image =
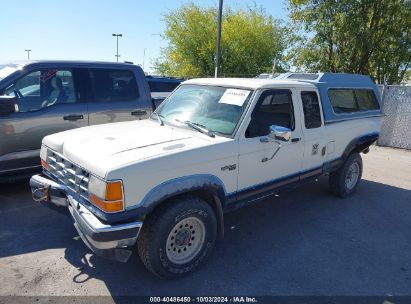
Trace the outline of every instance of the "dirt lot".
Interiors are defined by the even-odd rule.
[[[76,234],[70,218],[43,207],[32,202],[27,182],[0,186],[0,295],[225,295],[411,295],[411,151],[373,147],[369,154],[363,156],[365,169],[362,182],[357,192],[352,198],[344,200],[335,198],[328,193],[326,179],[266,200],[258,204],[228,215],[226,219],[226,238],[218,243],[209,261],[196,272],[189,276],[175,281],[164,281],[156,278],[146,271],[135,253],[127,264],[123,264],[105,260],[92,255]]]

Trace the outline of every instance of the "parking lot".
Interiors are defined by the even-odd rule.
[[[333,197],[327,190],[327,179],[323,179],[293,191],[287,192],[226,216],[226,238],[218,242],[209,260],[196,272],[184,278],[172,281],[160,280],[147,272],[136,254],[125,264],[105,260],[93,255],[78,237],[69,217],[40,206],[32,201],[27,181],[0,186],[0,259],[1,281],[0,295],[232,295],[411,295],[411,151],[372,147],[370,153],[364,156],[364,175],[358,191],[352,198],[344,200]]]

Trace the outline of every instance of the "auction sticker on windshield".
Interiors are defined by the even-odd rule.
[[[227,89],[221,97],[219,101],[219,103],[229,104],[236,105],[241,107],[243,105],[247,98],[250,92],[249,90],[231,89]]]

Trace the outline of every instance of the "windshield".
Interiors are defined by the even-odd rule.
[[[0,80],[4,79],[5,78],[13,73],[19,69],[15,66],[9,65],[10,66],[4,65],[0,65]]]
[[[194,85],[189,84],[182,85],[154,112],[153,119],[157,119],[156,114],[162,121],[173,123],[187,123],[196,125],[206,129],[211,132],[224,135],[232,135],[244,111],[251,96],[252,91],[248,90],[224,87],[204,85]]]

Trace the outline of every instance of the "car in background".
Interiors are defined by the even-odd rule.
[[[34,170],[40,169],[39,157],[41,141],[47,135],[67,130],[86,126],[148,118],[156,107],[164,100],[168,93],[161,96],[155,96],[155,102],[151,95],[150,86],[141,67],[126,63],[71,61],[31,61],[0,66],[0,181],[11,180],[30,174]],[[152,82],[151,87],[158,89],[168,85],[167,90],[172,90],[180,83],[168,77],[166,82],[159,79],[148,79]]]
[[[148,75],[146,77],[148,84],[150,88],[152,98],[154,103],[156,107],[177,87],[180,83],[184,81],[184,79],[165,76],[160,76]]]

